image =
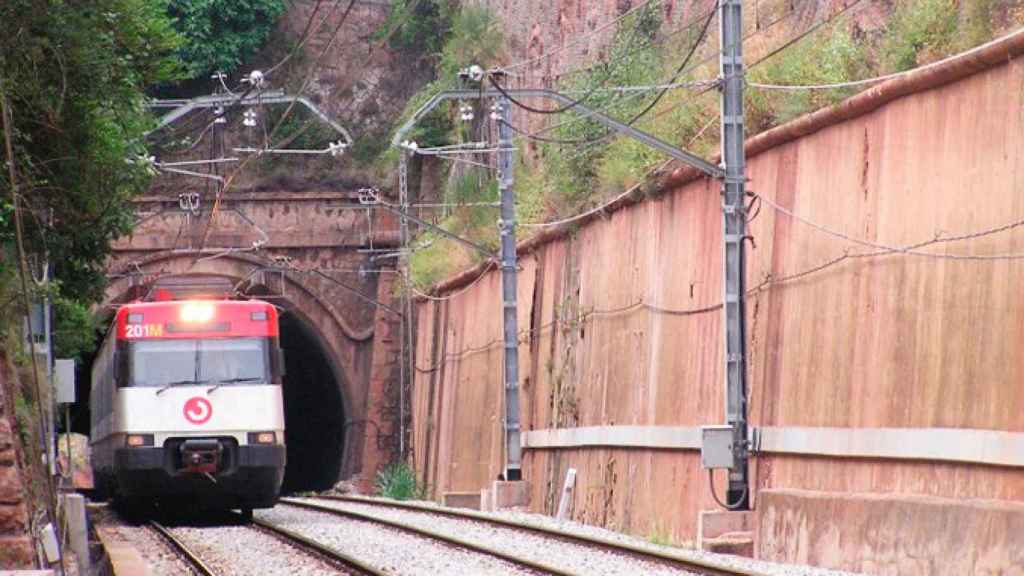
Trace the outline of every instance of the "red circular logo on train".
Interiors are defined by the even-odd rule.
[[[185,417],[190,423],[197,424],[202,424],[208,421],[212,415],[212,406],[209,401],[201,397],[192,397],[184,403],[183,412]]]

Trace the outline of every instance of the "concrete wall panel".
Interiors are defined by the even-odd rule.
[[[750,415],[755,425],[887,428],[967,428],[1021,432],[1024,425],[1024,308],[1019,287],[1024,284],[1024,261],[947,259],[887,253],[849,239],[948,255],[1024,254],[1024,228],[1014,224],[1024,213],[1024,63],[1004,58],[1002,63],[956,81],[936,81],[835,122],[759,151],[749,159],[750,189],[793,213],[848,238],[837,238],[764,205],[752,223],[748,275]],[[523,251],[520,289],[523,372],[523,420],[525,429],[625,425],[690,426],[723,422],[721,303],[721,207],[717,183],[699,179],[591,221],[572,235],[554,236]],[[681,541],[695,538],[697,511],[714,508],[697,452],[591,448],[526,450],[524,473],[532,483],[534,509],[553,513],[560,484],[569,466],[579,470],[574,518],[645,535],[664,529]],[[482,353],[471,350],[500,336],[499,272],[495,271],[448,304],[443,321],[436,303],[421,304],[421,344],[440,320],[447,335],[444,355],[420,353],[420,363],[432,357],[447,395],[418,426],[439,417],[438,463],[452,463],[437,479],[437,491],[480,489],[501,465],[501,450],[488,449],[500,429],[501,345]],[[778,456],[760,458],[756,481],[760,490],[792,489],[1024,501],[1024,479],[1010,469],[964,464]],[[960,236],[1001,227],[999,231],[965,239]],[[429,386],[421,371],[415,386]]]

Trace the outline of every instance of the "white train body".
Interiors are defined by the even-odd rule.
[[[285,467],[284,419],[281,383],[283,364],[277,340],[277,316],[273,306],[262,301],[175,301],[131,304],[121,307],[93,368],[93,383],[90,397],[92,464],[99,488],[129,502],[191,501],[217,507],[250,509],[273,506],[278,496]]]

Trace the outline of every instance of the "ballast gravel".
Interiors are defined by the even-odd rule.
[[[434,514],[346,502],[313,499],[315,503],[337,509],[352,511],[389,520],[455,537],[502,552],[534,561],[571,573],[592,576],[633,576],[640,574],[647,576],[670,576],[689,575],[695,573],[661,563],[651,562],[629,555],[600,549],[510,528]]]
[[[275,537],[260,531],[252,526],[206,526],[202,527],[174,527],[169,530],[219,575],[227,576],[234,575],[286,575],[301,574],[313,576],[338,574],[340,570],[316,556],[289,545]]]
[[[312,539],[335,550],[356,558],[365,563],[394,575],[413,576],[470,575],[477,576],[510,576],[534,574],[514,565],[488,556],[442,544],[404,532],[369,522],[343,518],[326,513],[280,505],[273,509],[256,511],[255,516]]]
[[[643,539],[610,530],[573,521],[559,520],[549,516],[518,511],[482,512],[458,510],[477,515],[495,518],[623,544],[674,556],[684,560],[696,560],[712,562],[726,568],[738,568],[774,576],[863,576],[856,573],[803,566],[762,561],[738,556],[708,552],[701,550],[658,545]],[[423,525],[441,531],[442,522],[455,522],[466,523],[498,531],[496,526],[421,512],[413,512],[395,508],[386,508],[374,505],[309,498],[303,499],[317,504],[337,507],[411,523],[410,519],[418,515],[427,520],[418,520]],[[583,569],[580,574],[649,574],[645,571],[619,572],[592,572]],[[439,504],[428,501],[415,501],[414,504],[432,508],[442,508]],[[502,529],[502,534],[480,544],[491,545],[492,540],[503,540],[507,529]],[[544,539],[544,549],[559,544],[557,540]],[[370,498],[383,504],[393,501],[382,498]],[[470,538],[466,532],[462,532],[464,538],[477,541],[476,537]],[[585,554],[593,554],[592,549],[587,548]],[[464,526],[464,524],[454,524],[451,526]],[[659,569],[665,570],[660,564]]]
[[[195,574],[190,565],[181,559],[164,539],[145,526],[127,524],[118,519],[115,515],[104,507],[90,510],[90,519],[97,527],[101,527],[117,542],[124,543],[135,549],[150,568],[151,576],[189,576]]]

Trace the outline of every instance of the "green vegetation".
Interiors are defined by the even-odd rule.
[[[882,62],[886,71],[900,71],[912,68],[922,63],[922,59],[929,62],[953,51],[958,30],[959,17],[958,2],[954,0],[912,0],[907,2],[897,3],[881,47]],[[965,5],[981,6],[982,2],[964,2]]]
[[[748,77],[753,83],[810,85],[837,84],[911,68],[988,41],[999,27],[996,21],[1020,18],[1004,0],[909,0],[895,3],[887,26],[869,32],[859,28],[854,18],[840,18],[748,70]],[[519,222],[553,220],[581,212],[644,182],[653,169],[668,158],[630,139],[607,134],[601,126],[571,111],[550,118],[543,136],[576,144],[532,143],[521,137],[517,144],[524,153],[517,158],[515,184]],[[680,33],[663,30],[663,12],[656,2],[624,19],[596,64],[559,77],[555,88],[619,119],[629,121],[651,104],[655,94],[619,93],[600,89],[606,86],[658,84],[670,78],[699,36],[699,24]],[[475,62],[486,67],[500,59],[502,38],[485,11],[469,12],[465,8],[450,14],[451,25],[437,25],[438,35],[433,37],[422,29],[410,37],[425,45],[441,45],[436,61],[437,79],[409,101],[403,120],[439,90],[453,87],[456,70]],[[713,89],[668,90],[636,124],[638,128],[708,158],[718,153],[718,92]],[[864,88],[860,87],[805,91],[746,90],[746,119],[749,136],[840,101]],[[444,239],[427,233],[412,256],[413,281],[421,287],[435,282],[478,260],[481,255]],[[475,124],[455,123],[455,106],[439,110],[419,124],[412,138],[422,147],[479,139],[467,133]],[[486,244],[496,243],[496,213],[490,209],[464,208],[438,218],[441,225]],[[444,187],[445,201],[486,201],[494,198],[494,191],[480,183],[469,186],[465,169],[451,168]],[[714,78],[716,74],[714,26],[694,60],[711,59],[688,70],[678,81]],[[525,123],[536,115],[516,115],[518,127],[535,131],[539,126]],[[531,106],[552,107],[551,103],[531,101]],[[397,156],[390,151],[384,160],[392,163]]]
[[[854,40],[846,28],[838,26],[824,31],[791,49],[783,52],[751,71],[751,79],[756,83],[814,85],[842,83],[866,77],[872,74],[864,45]],[[750,132],[755,133],[787,121],[810,111],[836,103],[856,92],[857,88],[790,92],[782,91],[770,92],[753,89],[748,91],[746,115]]]
[[[389,465],[377,474],[375,485],[378,495],[396,500],[427,499],[427,488],[418,482],[414,470],[407,464],[403,462],[396,462]]]
[[[285,0],[164,0],[175,30],[179,32],[184,40],[180,49],[180,55],[189,78],[203,79],[214,71],[232,72],[247,58],[261,48],[286,8]],[[149,2],[157,6],[161,2]]]
[[[78,357],[92,347],[88,306],[101,297],[105,283],[103,265],[112,239],[130,230],[134,218],[128,200],[148,187],[152,171],[144,160],[143,134],[153,123],[143,104],[146,88],[183,77],[176,55],[181,43],[167,16],[165,3],[148,0],[86,0],[70,3],[41,0],[7,0],[0,5],[0,15],[8,31],[0,39],[0,89],[9,104],[15,168],[22,202],[26,249],[30,262],[49,260],[59,281],[40,288],[55,304],[58,352]],[[0,178],[0,304],[6,332],[24,314],[16,278],[11,185],[6,168]],[[7,160],[6,150],[0,149],[0,158]]]
[[[387,39],[390,48],[407,52],[431,55],[441,50],[451,25],[452,14],[457,11],[451,2],[440,0],[394,0],[391,4],[388,17],[375,35],[376,40]]]

